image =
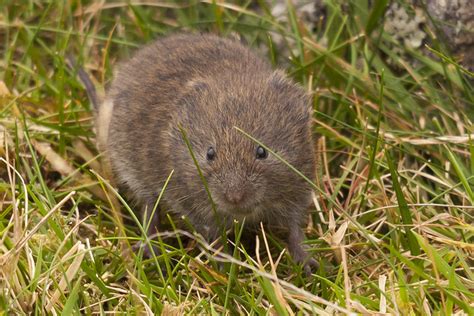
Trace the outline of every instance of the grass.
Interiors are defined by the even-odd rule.
[[[474,252],[474,94],[472,73],[461,67],[437,39],[432,37],[427,51],[408,49],[381,30],[386,1],[377,1],[371,9],[365,1],[350,1],[346,12],[337,0],[328,0],[327,20],[311,31],[290,5],[285,21],[274,19],[267,1],[167,1],[152,3],[57,1],[6,1],[0,4],[0,124],[0,314],[89,314],[104,313],[222,314],[332,314],[336,313],[445,314],[474,314],[474,276],[472,256]],[[270,234],[258,236],[255,250],[240,240],[241,229],[237,226],[234,252],[217,254],[198,236],[176,229],[159,235],[162,255],[146,260],[128,246],[143,238],[133,218],[133,206],[115,192],[103,172],[96,148],[88,99],[74,72],[67,68],[65,56],[72,52],[100,87],[108,86],[116,63],[130,56],[141,45],[172,31],[210,31],[226,36],[238,34],[314,93],[314,129],[320,166],[315,185],[314,207],[307,226],[308,246],[322,267],[306,278]],[[433,26],[426,25],[427,34],[432,34]]]

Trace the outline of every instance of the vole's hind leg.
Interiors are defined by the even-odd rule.
[[[153,214],[154,203],[147,203],[142,209],[141,216],[142,214],[142,222],[143,228],[149,241],[145,242],[141,241],[136,243],[133,248],[136,252],[140,248],[144,247],[143,253],[144,258],[150,258],[154,255],[160,255],[160,249],[155,245],[153,245],[152,240],[155,239],[158,232],[159,222],[159,206]]]
[[[299,264],[302,264],[306,276],[310,276],[313,269],[318,269],[319,265],[315,259],[309,256],[303,244],[305,237],[304,233],[302,229],[298,224],[295,223],[290,225],[289,229],[288,242],[288,250],[293,259]]]

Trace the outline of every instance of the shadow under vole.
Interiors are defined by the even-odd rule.
[[[278,236],[287,241],[289,251],[296,261],[305,264],[305,270],[309,273],[309,265],[316,262],[312,259],[306,260],[307,255],[301,244],[305,238],[302,229],[311,200],[311,186],[270,153],[234,128],[238,127],[263,143],[310,179],[314,179],[314,156],[311,129],[311,101],[302,88],[293,83],[280,71],[274,71],[268,63],[240,43],[210,35],[177,34],[162,38],[138,51],[136,55],[119,67],[114,80],[104,100],[97,110],[97,128],[99,148],[105,152],[114,175],[119,184],[127,189],[144,210],[149,214],[168,176],[174,172],[163,196],[160,209],[169,210],[178,215],[187,217],[197,231],[210,241],[218,237],[223,228],[228,229],[233,221],[245,219],[246,225],[257,227],[262,221],[269,232],[278,232]],[[180,128],[185,131],[215,205],[214,210]],[[155,234],[159,222],[157,214],[153,219],[149,234]]]

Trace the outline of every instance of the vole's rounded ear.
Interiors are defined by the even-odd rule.
[[[184,85],[184,92],[180,99],[179,103],[185,105],[183,109],[185,108],[190,109],[195,109],[201,106],[201,101],[208,95],[210,90],[210,86],[205,82],[199,79],[193,79],[188,81]],[[183,113],[181,115],[183,116],[188,115]]]
[[[285,73],[281,70],[275,70],[271,75],[269,79],[269,83],[275,88],[282,88],[291,84],[291,82],[287,77]]]

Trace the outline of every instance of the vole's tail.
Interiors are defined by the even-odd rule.
[[[94,110],[98,112],[99,106],[99,101],[96,88],[90,77],[87,73],[82,67],[78,66],[75,59],[72,55],[67,55],[67,61],[71,70],[77,71],[77,74],[85,89],[89,99],[92,104]]]

